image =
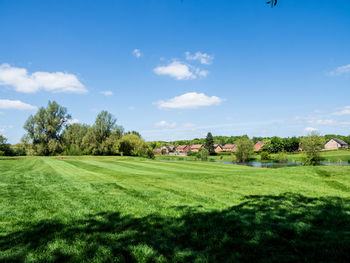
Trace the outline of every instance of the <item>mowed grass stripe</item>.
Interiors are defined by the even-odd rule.
[[[280,172],[275,169],[266,169],[236,166],[227,164],[211,163],[195,162],[171,162],[163,164],[162,165],[164,173],[157,173],[153,171],[157,169],[158,162],[150,161],[143,161],[133,162],[129,160],[113,161],[104,161],[103,158],[96,158],[97,161],[86,160],[85,163],[89,164],[93,163],[106,169],[111,169],[119,172],[126,167],[129,173],[136,170],[135,175],[144,174],[148,174],[148,179],[161,176],[161,178],[168,177],[170,176],[173,180],[185,180],[184,177],[189,180],[195,180],[195,183],[207,186],[209,185],[204,180],[214,180],[223,174],[218,172],[217,166],[230,166],[228,170],[231,172],[224,174],[225,178],[221,178],[227,182],[230,181],[238,182],[233,186],[241,185],[241,188],[246,185],[247,189],[251,189],[252,193],[258,189],[264,192],[262,187],[267,178],[263,177],[268,175],[268,183],[267,192],[271,187],[271,183],[274,183],[277,189],[282,186],[287,191],[294,189],[298,189],[304,191],[304,192],[313,191],[313,184],[300,184],[298,171],[303,167],[289,168],[285,168],[285,171],[290,171],[290,173],[286,173],[284,177],[274,175],[275,172]],[[191,169],[193,166],[200,166],[202,169]],[[208,167],[202,167],[202,165],[211,167],[213,169],[208,169]],[[259,177],[255,177],[254,174],[259,174]],[[213,184],[210,182],[209,189]],[[108,163],[109,165],[102,164],[100,163]],[[245,172],[248,169],[250,173]],[[189,185],[194,184],[191,181]],[[170,170],[165,170],[170,167]]]
[[[158,209],[166,206],[158,202],[154,202],[151,200],[157,200],[159,197],[159,190],[153,191],[156,189],[149,188],[145,192],[145,183],[149,181],[155,181],[150,177],[140,177],[141,181],[133,178],[135,174],[131,174],[126,172],[127,171],[120,172],[120,167],[115,167],[116,169],[111,169],[104,167],[99,166],[100,162],[95,162],[90,160],[86,161],[74,160],[64,160],[64,161],[81,168],[88,170],[93,170],[93,172],[100,175],[95,178],[100,180],[104,178],[107,173],[109,182],[118,181],[119,187],[116,187],[115,191],[120,191],[134,198],[139,198],[140,202],[147,203],[148,206],[153,206]],[[197,195],[190,198],[195,198],[202,202],[205,201],[209,202],[209,201],[213,202],[209,198],[205,197],[201,197]],[[118,179],[124,179],[122,180],[117,180],[116,175],[118,171]],[[123,184],[122,181],[127,181],[129,184]],[[139,175],[139,171],[135,173]],[[149,174],[147,175],[152,175],[151,171]]]
[[[90,199],[83,202],[89,204],[94,204],[89,207],[85,207],[86,212],[90,210],[90,212],[94,206],[95,210],[101,203],[106,202],[112,195],[123,201],[114,201],[114,205],[108,206],[108,209],[114,209],[116,205],[120,209],[130,210],[130,207],[136,208],[135,209],[134,213],[140,210],[140,207],[146,208],[147,206],[148,213],[160,211],[165,209],[165,207],[162,203],[151,201],[157,198],[157,194],[149,188],[146,192],[143,183],[138,183],[132,180],[132,175],[125,173],[120,173],[118,177],[124,177],[125,180],[128,180],[128,184],[124,184],[116,178],[116,172],[109,169],[99,169],[100,167],[88,163],[80,160],[61,160],[53,159],[49,164],[57,169],[62,166],[62,173],[65,177],[71,175],[72,182],[79,183],[79,187],[84,191],[90,192],[92,196],[100,196],[97,198],[101,199],[100,195],[103,193],[105,197],[101,200],[94,200],[92,203]],[[81,200],[82,191],[71,192],[70,198],[77,200]],[[101,192],[100,189],[105,189],[109,187],[109,190]],[[85,176],[87,172],[89,175]],[[87,181],[84,182],[85,178]]]
[[[178,173],[168,171],[167,173],[163,172],[156,176],[155,177],[154,172],[150,167],[148,172],[144,171],[144,174],[147,174],[147,177],[142,177],[141,187],[144,188],[144,185],[148,182],[155,182],[160,185],[164,186],[168,184],[167,180],[178,182],[171,185],[172,188],[178,188],[178,194],[182,195],[180,191],[188,193],[187,195],[191,193],[190,197],[202,202],[205,201],[209,203],[221,202],[226,203],[226,202],[215,199],[212,195],[209,199],[208,195],[208,191],[215,190],[222,190],[220,191],[228,190],[214,185],[209,185],[206,183],[198,180],[194,181],[193,179],[181,179],[177,177],[184,172]],[[114,169],[108,172],[113,174],[114,172],[124,168],[124,162],[115,162],[112,166],[109,162],[106,166],[105,162],[97,161],[85,161],[85,167],[89,167],[102,172],[104,171]],[[146,169],[135,166],[136,174],[139,174],[139,169]],[[132,169],[132,165],[127,163],[127,170]],[[205,191],[198,191],[198,187],[207,190]],[[197,185],[196,190],[193,190],[193,185]],[[96,166],[102,168],[97,170]],[[128,177],[133,175],[128,174]],[[139,183],[137,179],[136,184]]]

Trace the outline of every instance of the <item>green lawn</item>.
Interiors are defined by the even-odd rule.
[[[66,262],[170,262],[350,262],[350,167],[341,166],[323,167],[294,167],[275,169],[255,168],[208,162],[171,162],[122,157],[25,157],[19,158],[4,158],[0,160],[0,262]]]

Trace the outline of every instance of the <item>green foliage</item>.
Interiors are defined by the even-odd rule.
[[[207,149],[203,148],[199,150],[200,157],[201,161],[206,161],[208,160],[209,152]]]
[[[316,134],[315,134],[310,135],[310,136],[302,138],[301,142],[301,146],[302,148],[305,153],[304,164],[307,165],[316,165],[320,163],[321,159],[320,154],[320,150],[323,149],[325,143],[324,138],[321,137]]]
[[[284,151],[289,152],[297,152],[299,148],[300,142],[300,138],[294,137],[290,137],[292,138],[283,138],[282,141]]]
[[[82,145],[84,152],[95,155],[110,155],[115,153],[115,148],[118,141],[123,135],[123,131],[122,127],[116,125],[116,118],[110,113],[106,111],[101,111],[97,116],[94,125],[90,128],[88,130],[86,134],[82,140]]]
[[[120,139],[116,145],[115,152],[118,153],[123,156],[139,156],[149,158],[154,158],[154,155],[152,149],[143,139],[136,135],[132,134],[128,134],[126,135],[125,135]]]
[[[187,156],[199,156],[199,152],[189,152],[191,151],[187,152]]]
[[[135,131],[129,131],[125,133],[125,135],[130,134],[136,135],[140,137],[141,138],[142,138],[141,134],[139,132]],[[152,149],[154,149],[153,147]]]
[[[14,156],[23,156],[27,155],[26,151],[26,147],[25,144],[21,143],[17,143],[19,144],[12,145],[11,148]]]
[[[205,140],[204,148],[207,149],[210,155],[215,154],[214,144],[214,140],[212,135],[209,131]]]
[[[228,156],[232,155],[232,152],[219,152],[217,153],[216,154],[216,155],[221,156]]]
[[[240,139],[236,141],[237,152],[236,150],[235,155],[236,157],[238,162],[245,162],[249,161],[252,157],[254,153],[254,144],[252,140],[251,140],[246,136],[245,136]]]
[[[278,153],[273,157],[273,161],[275,162],[282,163],[287,163],[288,161],[288,155],[284,152],[280,152]]]
[[[62,136],[65,146],[65,148],[70,148],[75,149],[72,151],[76,152],[79,149],[81,151],[83,150],[83,146],[82,144],[84,136],[86,135],[90,127],[85,124],[75,123],[71,125],[70,125],[66,128],[62,134]]]
[[[283,144],[282,139],[276,136],[274,136],[263,145],[262,149],[263,151],[267,151],[269,153],[275,153],[279,152],[283,150]]]
[[[24,126],[26,133],[23,140],[30,149],[30,153],[31,152],[36,155],[55,155],[61,153],[63,149],[61,133],[67,124],[71,116],[67,113],[67,109],[61,106],[54,101],[53,102],[49,101],[47,108],[41,107],[35,115],[31,115],[27,120]]]
[[[0,135],[0,155],[3,156],[10,156],[14,154],[11,148],[11,145],[7,143],[7,138],[3,137],[5,136]]]
[[[260,154],[260,159],[263,160],[271,160],[271,158],[270,154],[266,151],[262,151]]]

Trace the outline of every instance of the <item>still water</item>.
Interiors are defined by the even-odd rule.
[[[241,165],[254,167],[265,168],[277,168],[286,167],[301,166],[304,164],[302,163],[290,162],[284,163],[266,162],[247,162],[243,163],[233,162],[219,162],[222,163],[238,165]],[[350,163],[341,162],[337,163],[327,162],[321,162],[320,165],[328,165],[326,166],[335,165],[346,165],[346,166],[350,165]]]

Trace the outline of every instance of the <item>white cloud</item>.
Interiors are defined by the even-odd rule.
[[[177,79],[178,80],[182,80],[193,79],[197,77],[190,71],[190,67],[189,66],[178,61],[174,61],[166,66],[161,66],[154,68],[154,72],[159,75],[167,75]]]
[[[24,103],[18,100],[14,100],[0,99],[0,109],[7,109],[24,110],[35,110],[38,108],[34,106],[29,104]]]
[[[12,86],[15,90],[19,92],[30,93],[34,93],[40,90],[55,92],[83,93],[87,93],[87,90],[84,86],[78,79],[75,75],[67,73],[59,72],[50,73],[48,72],[35,72],[29,75],[28,72],[25,68],[21,68],[13,67],[6,63],[1,65],[0,66],[0,85],[5,86]]]
[[[70,125],[74,124],[79,123],[79,120],[77,119],[70,119],[66,122]]]
[[[132,52],[132,53],[136,58],[140,58],[142,55],[141,51],[139,50],[141,49],[134,49]]]
[[[100,93],[106,96],[110,96],[114,94],[113,93],[112,91],[104,91],[100,92]]]
[[[350,115],[350,106],[347,106],[343,107],[340,111],[332,113],[332,115],[339,116]]]
[[[166,75],[174,78],[178,80],[182,80],[195,79],[198,77],[205,77],[210,73],[206,70],[202,70],[200,69],[176,60],[172,62],[165,66],[160,66],[155,68],[154,71],[157,75]]]
[[[154,126],[157,128],[172,128],[176,127],[177,123],[176,125],[176,122],[169,123],[169,122],[162,120],[164,121],[157,122]]]
[[[206,77],[209,73],[210,72],[206,70],[202,70],[198,68],[196,68],[195,71],[196,74],[201,77]]]
[[[205,53],[197,52],[193,55],[192,56],[190,52],[185,52],[186,58],[188,60],[197,60],[202,64],[208,65],[212,63],[213,59],[213,56],[211,56]]]
[[[318,129],[312,127],[308,127],[304,129],[304,132],[307,134],[314,133],[318,131]]]
[[[333,76],[339,75],[346,74],[350,73],[350,64],[342,66],[336,68],[334,71],[330,72],[330,75]]]
[[[12,125],[7,125],[3,126],[4,125],[0,126],[0,133],[4,133],[5,132],[9,129],[11,129],[15,127]]]
[[[156,102],[155,104],[157,104],[160,109],[193,109],[204,106],[218,105],[224,100],[220,98],[215,96],[210,97],[202,93],[191,92],[169,99],[170,100]]]
[[[336,121],[331,119],[311,119],[313,120],[309,120],[308,123],[312,125],[332,125],[336,124]]]

